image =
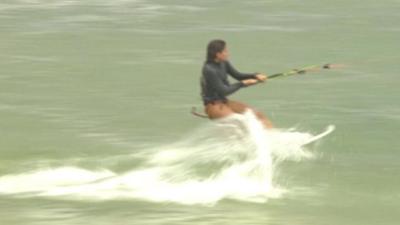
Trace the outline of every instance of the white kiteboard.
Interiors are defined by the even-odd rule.
[[[335,130],[335,126],[333,125],[329,125],[323,132],[314,136],[305,142],[303,145],[307,145],[316,141],[326,136]]]

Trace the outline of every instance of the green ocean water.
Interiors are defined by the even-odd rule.
[[[75,0],[2,0],[0,4],[0,225],[33,224],[122,224],[242,224],[395,225],[400,219],[400,156],[399,149],[400,109],[399,79],[400,0],[371,1],[259,0],[246,1],[110,0],[79,1]],[[274,175],[274,183],[286,190],[281,196],[261,202],[224,198],[210,204],[184,204],[178,201],[156,201],[146,198],[129,198],[130,193],[108,199],[84,198],[78,192],[63,197],[18,191],[41,186],[48,191],[53,191],[53,180],[100,179],[109,176],[110,171],[117,177],[140,168],[147,158],[145,148],[160,153],[172,143],[179,143],[207,122],[188,113],[193,105],[201,108],[199,80],[207,42],[216,37],[227,40],[231,61],[239,71],[274,73],[314,64],[335,63],[346,64],[345,68],[273,80],[265,84],[243,89],[233,95],[232,99],[243,101],[268,115],[278,129],[295,128],[299,131],[316,134],[330,124],[336,125],[336,130],[312,147],[313,158],[282,161]],[[196,146],[189,146],[184,149],[190,155]],[[111,188],[99,196],[120,191]],[[211,191],[199,189],[199,197]],[[199,169],[212,170],[205,166]]]

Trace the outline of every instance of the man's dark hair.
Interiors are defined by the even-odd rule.
[[[217,53],[221,52],[225,49],[226,43],[224,40],[217,39],[215,40],[210,41],[207,47],[207,62],[212,62],[215,60],[216,56]]]

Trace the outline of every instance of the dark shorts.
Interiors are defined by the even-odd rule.
[[[203,103],[206,107],[207,104],[211,104],[224,103],[224,104],[228,103],[229,100],[227,99],[215,99],[211,100],[207,99],[203,99]]]

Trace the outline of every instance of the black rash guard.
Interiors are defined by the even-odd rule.
[[[229,61],[224,61],[222,62],[206,62],[203,67],[202,71],[201,84],[202,93],[201,93],[204,105],[205,105],[211,102],[220,100],[221,101],[226,102],[227,100],[226,96],[230,95],[242,87],[246,87],[243,83],[239,82],[232,84],[229,83],[227,74],[229,74],[234,78],[239,81],[247,79],[256,79],[255,75],[258,73],[240,73],[231,65]]]

